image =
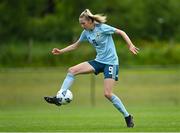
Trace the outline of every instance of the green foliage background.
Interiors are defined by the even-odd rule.
[[[114,26],[126,31],[133,38],[154,40],[157,39],[167,39],[171,38],[180,39],[179,35],[180,33],[180,11],[180,0],[138,0],[115,0],[111,1],[107,0],[80,0],[76,1],[72,0],[33,0],[29,1],[19,0],[1,0],[0,3],[0,40],[8,40],[12,38],[23,40],[31,38],[38,40],[48,40],[55,41],[53,40],[63,41],[72,40],[75,38],[77,38],[82,30],[78,23],[78,19],[79,15],[83,10],[87,8],[91,9],[94,14],[99,13],[103,13],[108,16],[108,23]]]
[[[67,53],[58,57],[52,56],[51,51],[53,47],[63,48],[78,39],[83,29],[81,27],[78,21],[79,15],[84,9],[89,8],[94,14],[99,13],[104,13],[108,18],[108,24],[123,30],[129,35],[135,45],[140,48],[140,54],[135,57],[131,55],[120,37],[114,36],[119,57],[122,64],[127,65],[180,65],[180,48],[179,44],[180,38],[180,0],[115,0],[111,1],[107,0],[80,0],[76,1],[72,0],[33,0],[29,1],[19,0],[0,0],[0,67],[5,67],[44,66],[71,65],[90,59],[94,59],[95,55],[95,52],[90,45],[84,44],[75,52]]]

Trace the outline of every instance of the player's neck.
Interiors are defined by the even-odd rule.
[[[93,31],[95,27],[95,23],[92,23],[92,24],[89,29],[91,31]]]

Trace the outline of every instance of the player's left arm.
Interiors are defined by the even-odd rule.
[[[123,38],[126,42],[128,45],[129,49],[132,53],[136,55],[137,54],[139,53],[139,48],[136,47],[132,42],[128,36],[125,32],[119,29],[116,29],[115,32],[117,34],[123,37]]]

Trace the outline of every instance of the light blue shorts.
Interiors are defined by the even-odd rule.
[[[119,65],[110,65],[101,63],[94,60],[88,61],[88,63],[95,69],[95,73],[96,75],[102,72],[104,73],[104,78],[106,79],[107,78],[111,78],[115,80],[116,81],[118,81],[118,75],[119,69]]]

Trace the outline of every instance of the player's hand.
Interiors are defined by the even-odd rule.
[[[53,48],[52,53],[52,54],[57,55],[61,54],[61,53],[60,49],[56,48]]]
[[[132,45],[129,45],[129,49],[133,54],[137,55],[139,52],[139,48],[135,47],[132,43]]]

